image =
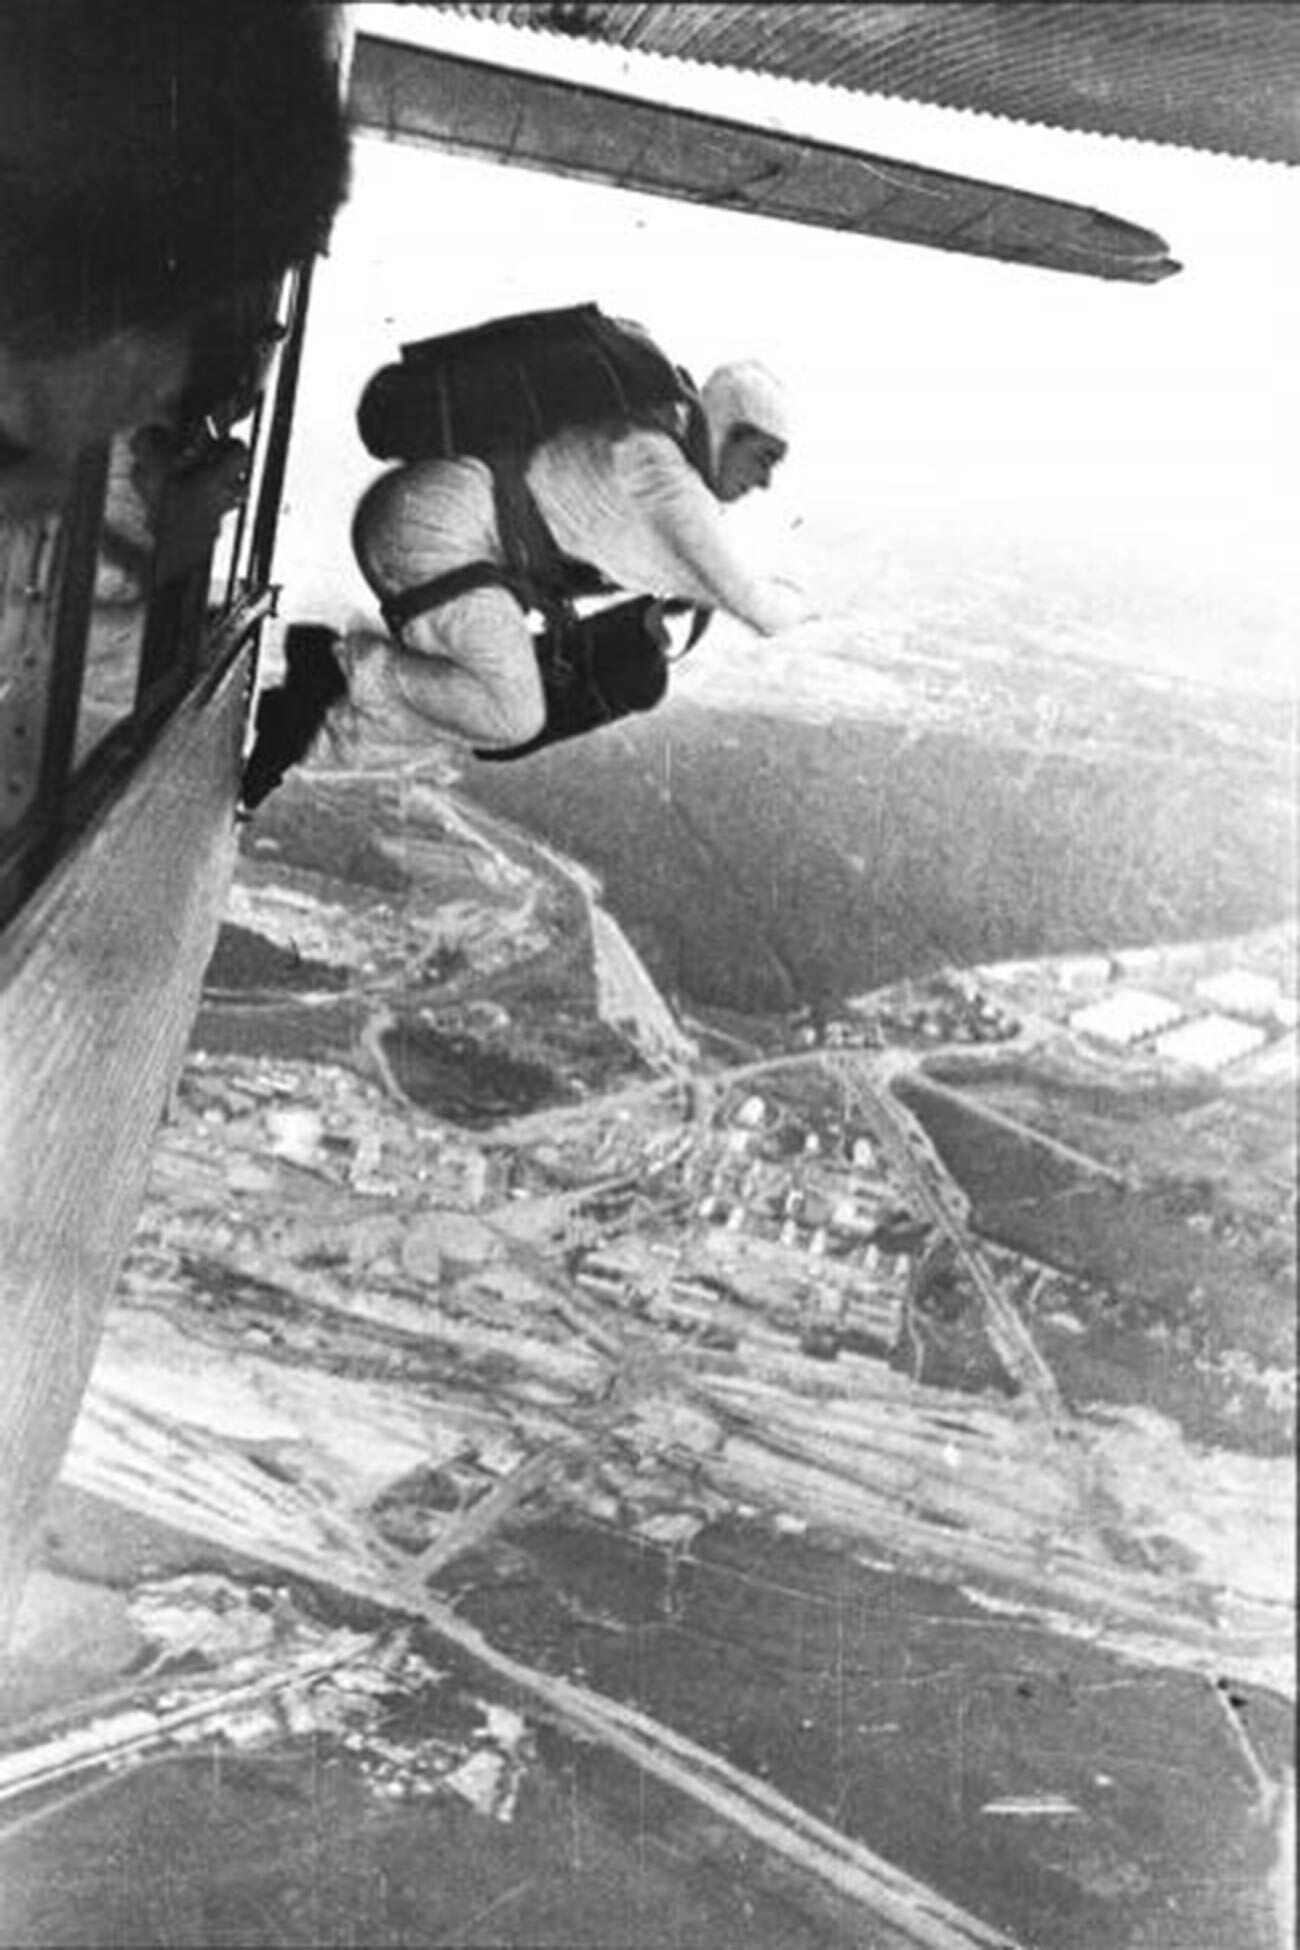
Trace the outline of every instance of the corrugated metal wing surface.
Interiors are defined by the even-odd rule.
[[[479,4],[466,0],[450,11],[652,53],[1087,132],[1123,136],[1252,158],[1300,164],[1300,4],[1295,0],[1056,0],[994,0],[920,0],[919,4],[779,4],[769,0],[724,4],[601,4],[599,0],[545,0],[539,4]]]

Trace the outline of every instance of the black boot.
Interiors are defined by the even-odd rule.
[[[264,692],[257,703],[255,743],[243,769],[240,796],[242,807],[251,812],[280,784],[287,770],[306,756],[332,707],[347,695],[347,679],[337,654],[338,634],[324,625],[300,624],[287,628],[284,641],[285,675],[281,684]]]

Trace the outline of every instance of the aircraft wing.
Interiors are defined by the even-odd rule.
[[[1108,279],[1153,283],[1179,270],[1163,239],[1149,229],[1086,206],[721,117],[423,46],[375,32],[369,8],[361,8],[353,56],[349,97],[354,125],[442,150],[778,219]]]
[[[994,0],[920,0],[806,5],[797,0],[748,0],[724,5],[671,0],[649,6],[608,0],[566,0],[566,4],[459,0],[450,13],[632,51],[824,85],[832,90],[897,98],[1058,128],[1185,147],[1242,158],[1300,164],[1300,10],[1292,0]]]

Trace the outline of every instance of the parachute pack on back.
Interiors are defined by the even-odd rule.
[[[358,404],[357,423],[362,442],[375,459],[404,462],[458,456],[491,457],[504,451],[527,452],[563,429],[612,421],[649,421],[694,397],[689,380],[640,329],[608,318],[593,302],[576,306],[516,315],[402,346],[401,358],[373,374]]]

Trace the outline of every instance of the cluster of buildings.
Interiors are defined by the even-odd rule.
[[[727,1121],[700,1139],[681,1162],[672,1235],[647,1226],[595,1246],[581,1254],[574,1275],[591,1293],[717,1342],[761,1325],[795,1337],[807,1353],[831,1357],[843,1348],[879,1355],[892,1351],[902,1332],[913,1267],[928,1238],[928,1228],[903,1206],[871,1138],[846,1132],[830,1138],[807,1120],[756,1093],[744,1098]]]
[[[1166,982],[1157,987],[1120,982],[1069,1016],[1072,1031],[1114,1049],[1137,1048],[1160,1059],[1199,1070],[1218,1072],[1290,1034],[1293,1040],[1297,1019],[1296,1001],[1275,977],[1245,968],[1229,968],[1205,975],[1190,984]]]
[[[971,984],[940,975],[923,985],[905,985],[878,999],[869,998],[847,1004],[843,1013],[825,1019],[800,1022],[792,1036],[793,1047],[869,1049],[1005,1042],[1019,1034],[1020,1023]]]

